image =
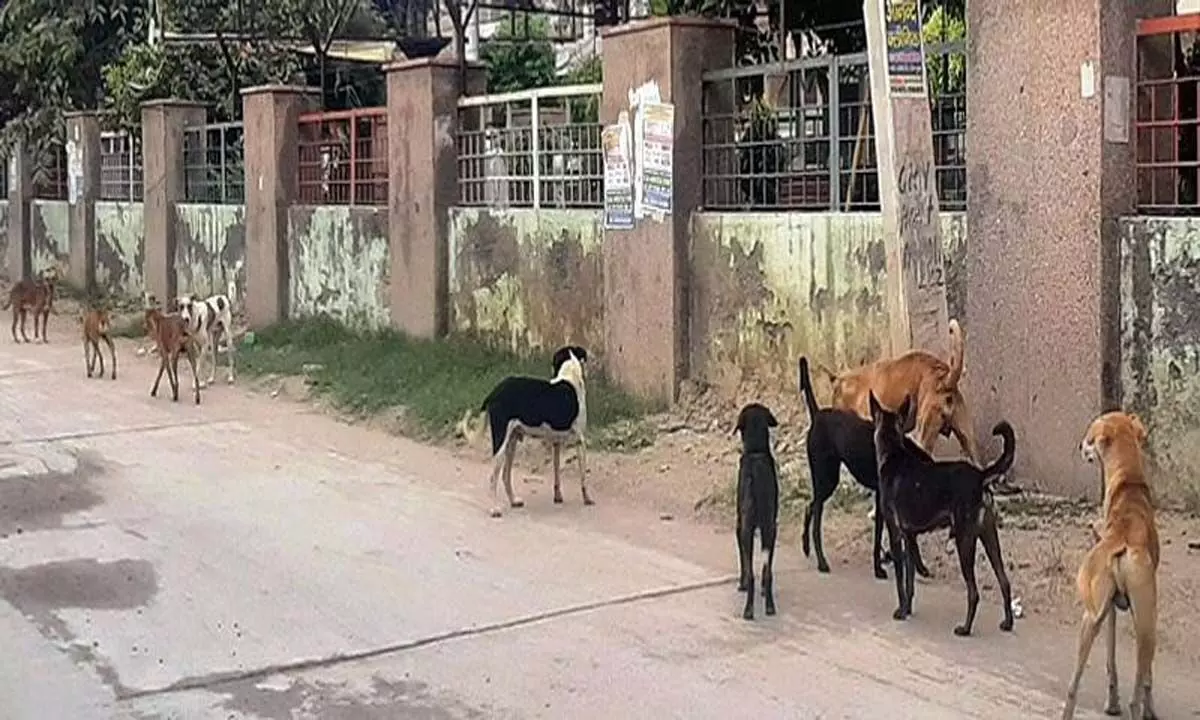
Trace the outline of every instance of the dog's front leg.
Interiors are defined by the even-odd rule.
[[[557,441],[551,441],[552,451],[553,477],[553,503],[558,504],[564,503],[561,491],[560,462],[562,444]]]
[[[762,542],[766,557],[762,571],[762,589],[765,605],[765,615],[770,616],[776,615],[776,609],[773,591],[773,561],[776,539],[776,527],[772,525],[762,527],[761,532]]]
[[[970,636],[979,600],[979,594],[975,571],[976,546],[977,542],[976,533],[964,527],[956,527],[958,556],[960,561],[960,568],[967,590],[967,611],[964,623],[954,628],[954,634],[960,637]]]
[[[587,486],[586,457],[586,442],[584,437],[580,436],[579,439],[577,453],[581,479],[581,490],[583,502],[585,506],[592,506],[594,503],[589,494]]]
[[[880,499],[880,494],[877,490],[874,494],[875,504],[875,510],[873,522],[873,565],[875,577],[882,580],[886,580],[888,576],[883,566],[884,560],[884,553],[882,545],[882,534],[884,522],[883,515],[883,510]]]
[[[904,568],[905,564],[904,555],[899,527],[889,512],[885,517],[889,539],[889,548],[892,560],[898,600],[898,605],[892,616],[896,620],[904,620],[908,615],[905,597]]]
[[[917,535],[905,532],[903,538],[904,573],[905,597],[905,617],[912,616],[915,591],[915,563],[913,555],[913,549],[917,544]]]
[[[738,523],[738,539],[740,554],[740,562],[742,569],[742,583],[745,587],[746,597],[742,615],[744,620],[754,620],[754,612],[755,581],[753,574],[753,552],[754,526],[748,516],[749,507],[744,507]]]

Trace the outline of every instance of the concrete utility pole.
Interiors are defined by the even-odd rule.
[[[924,349],[944,358],[948,352],[948,310],[945,286],[945,273],[922,30],[920,0],[865,0],[864,4],[880,195],[887,260],[887,295],[892,355],[914,348]]]

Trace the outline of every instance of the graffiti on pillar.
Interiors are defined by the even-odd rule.
[[[65,151],[66,155],[68,202],[76,205],[79,201],[83,179],[82,148],[72,139],[66,143]]]
[[[918,289],[935,288],[945,286],[943,250],[938,235],[939,218],[934,171],[930,161],[909,157],[902,160],[897,177],[898,211],[898,236],[903,249],[903,265],[905,272],[913,278]]]

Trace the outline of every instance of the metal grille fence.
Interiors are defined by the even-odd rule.
[[[798,59],[782,64],[729,69],[704,74],[703,143],[703,183],[705,208],[724,210],[866,211],[879,209],[879,186],[867,56],[859,54]],[[935,163],[941,209],[960,210],[966,206],[965,144],[966,140],[965,58],[962,43],[927,45]]]
[[[1200,125],[1200,56],[1193,38],[1200,29],[1200,13],[1141,20],[1137,24],[1137,59],[1135,131],[1137,208],[1147,214],[1200,215],[1200,143],[1197,138]]]
[[[244,139],[242,122],[208,124],[187,128],[183,135],[184,157],[184,194],[186,202],[217,204],[244,204]]]
[[[101,165],[100,178],[99,199],[110,201],[129,201],[140,202],[143,198],[143,172],[142,151],[140,138],[133,137],[124,132],[104,132],[100,138],[100,161]]]
[[[55,142],[50,146],[49,151],[37,159],[32,179],[33,183],[33,196],[38,199],[49,200],[68,200],[65,148],[61,142]]]
[[[465,206],[585,208],[601,207],[603,203],[603,164],[599,115],[600,84],[585,84],[464,98],[459,101],[458,158],[459,200]]]
[[[370,108],[346,111],[303,114],[299,120],[299,193],[301,203],[311,205],[387,205],[389,184],[387,156],[386,108]]]

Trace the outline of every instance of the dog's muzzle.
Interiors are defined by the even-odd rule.
[[[1092,463],[1096,461],[1096,453],[1094,445],[1086,442],[1081,442],[1080,447],[1080,455],[1085,462]]]

